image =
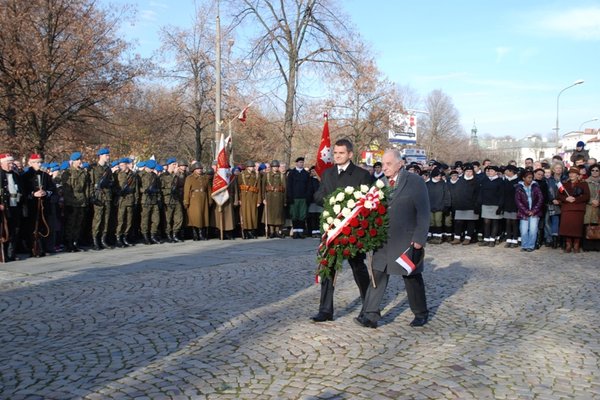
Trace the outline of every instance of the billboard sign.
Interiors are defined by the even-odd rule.
[[[388,139],[390,143],[412,144],[416,144],[417,136],[417,118],[414,114],[403,113],[396,111],[391,111],[389,114],[389,122]]]

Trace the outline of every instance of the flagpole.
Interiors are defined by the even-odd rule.
[[[217,0],[216,7],[217,7],[216,24],[216,99],[215,122],[215,143],[219,143],[221,130],[220,128],[221,124],[221,40],[220,23],[219,0]],[[218,157],[217,151],[214,156],[215,161]]]

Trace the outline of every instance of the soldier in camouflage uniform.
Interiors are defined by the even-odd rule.
[[[178,172],[178,165],[175,158],[169,158],[166,163],[167,165],[167,171],[161,175],[161,185],[164,204],[165,226],[165,232],[169,242],[181,242],[179,238],[183,224],[183,216],[182,193],[181,188],[184,180]]]
[[[255,231],[258,226],[258,208],[261,204],[262,199],[260,174],[255,169],[253,161],[247,161],[245,170],[238,177],[240,197],[240,216],[242,225],[245,232],[244,237],[248,239],[257,238]]]
[[[267,236],[271,238],[279,237],[282,238],[286,237],[281,233],[281,227],[285,222],[286,190],[286,181],[285,176],[279,169],[280,164],[278,160],[273,160],[269,172],[264,173],[262,181],[262,185],[263,203],[265,206],[263,221],[267,230]]]
[[[141,208],[141,230],[144,240],[144,244],[160,244],[161,242],[158,236],[159,231],[160,217],[159,207],[162,200],[161,195],[160,179],[154,171],[157,163],[153,160],[148,160],[145,164],[144,170],[140,175],[141,180],[140,185],[141,198],[140,202]]]
[[[85,169],[81,168],[82,161],[80,152],[73,152],[70,157],[70,165],[68,169],[64,170],[61,176],[61,180],[64,203],[64,212],[65,216],[64,229],[64,234],[65,250],[69,252],[76,252],[80,251],[78,244],[81,232],[82,222],[84,220],[89,202],[90,186],[90,178],[88,173]]]
[[[131,160],[128,158],[122,158],[119,163],[119,170],[116,175],[117,185],[119,195],[117,215],[117,224],[116,231],[118,247],[125,247],[133,245],[129,241],[128,236],[131,234],[134,216],[134,211],[139,199],[139,192],[138,177],[136,173],[130,169]]]
[[[90,198],[93,205],[94,214],[92,224],[93,250],[100,250],[103,248],[112,248],[107,241],[113,196],[114,183],[111,168],[109,164],[110,152],[108,148],[102,148],[97,152],[98,158],[97,164],[91,167],[90,174],[91,183],[90,192],[91,190]]]

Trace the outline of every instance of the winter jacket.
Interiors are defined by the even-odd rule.
[[[479,191],[479,182],[474,178],[470,180],[467,180],[461,177],[456,184],[452,185],[451,198],[451,206],[453,210],[474,210],[478,208],[477,203]]]
[[[515,196],[515,200],[518,209],[517,214],[517,218],[521,220],[529,219],[528,211],[533,211],[533,216],[538,217],[542,217],[542,209],[544,202],[543,196],[539,185],[534,181],[530,187],[532,196],[531,207],[529,205],[528,196],[523,182],[520,182],[516,187]]]
[[[585,149],[583,149],[580,151],[575,150],[571,155],[570,160],[574,164],[576,160],[579,155],[583,155],[584,157],[584,161],[587,162],[589,158],[589,150]]]
[[[437,183],[430,179],[426,184],[429,196],[430,206],[431,212],[443,211],[447,211],[450,209],[451,203],[450,193],[446,184],[442,179]]]
[[[486,177],[481,183],[478,201],[479,205],[489,205],[498,206],[500,210],[503,210],[504,204],[504,189],[505,185],[503,180],[499,178],[492,180]]]
[[[504,211],[509,212],[517,212],[517,205],[515,199],[515,195],[516,187],[518,184],[518,179],[509,180],[504,178]]]

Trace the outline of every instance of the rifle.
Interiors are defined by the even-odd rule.
[[[104,182],[108,176],[111,172],[110,168],[107,167],[101,177],[96,183],[94,187],[94,192],[92,198],[92,203],[95,205],[99,206],[103,205],[103,204],[102,197],[103,199],[102,189],[105,189],[105,182]]]

